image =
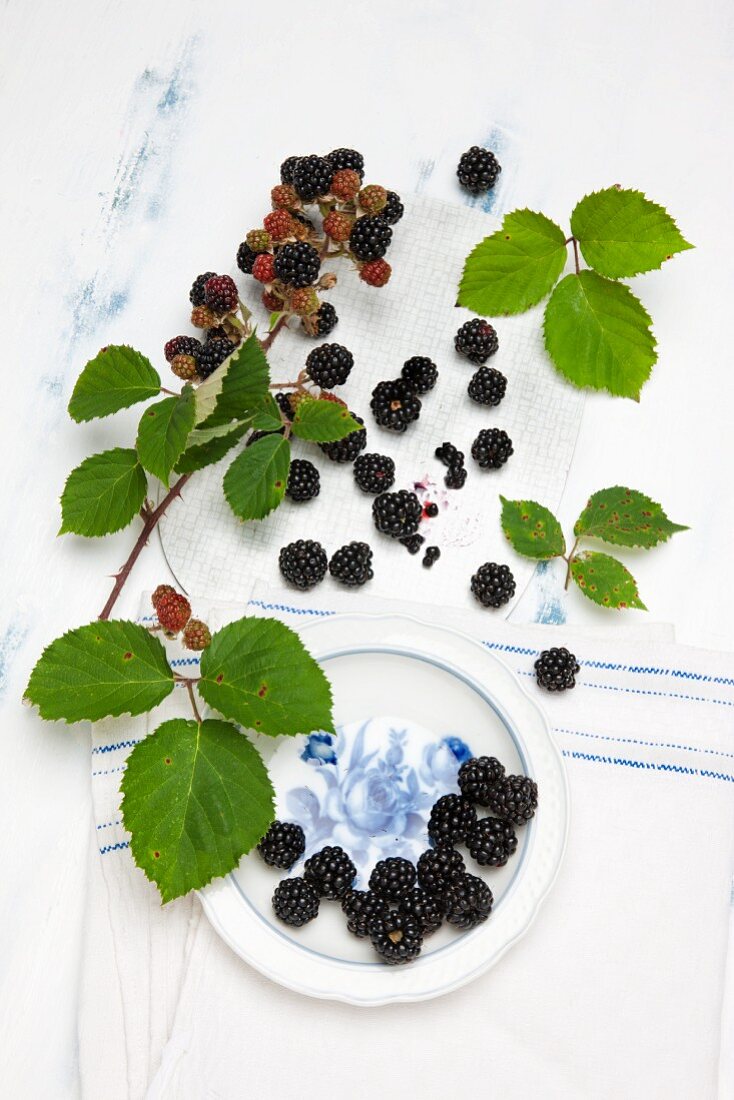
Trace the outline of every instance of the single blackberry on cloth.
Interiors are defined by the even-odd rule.
[[[318,277],[320,269],[320,259],[318,251],[309,243],[305,241],[283,244],[274,256],[273,269],[275,275],[284,285],[297,288],[309,286],[315,282]]]
[[[376,421],[379,425],[391,431],[402,433],[406,431],[410,423],[420,418],[421,402],[411,387],[402,379],[379,382],[372,392],[370,406]]]
[[[449,467],[456,466],[462,466],[464,462],[464,454],[457,449],[451,442],[447,441],[435,449],[435,457]]]
[[[445,904],[442,898],[420,887],[416,887],[401,897],[398,906],[399,912],[417,921],[424,935],[427,936],[438,930],[443,922],[445,911]]]
[[[461,156],[457,169],[457,176],[461,185],[471,193],[477,195],[492,189],[501,171],[501,167],[495,156],[491,151],[479,146],[473,146]]]
[[[455,794],[447,794],[438,799],[433,805],[429,818],[427,829],[429,836],[436,845],[447,845],[452,846],[463,842],[467,834],[476,822],[477,818],[474,806],[463,795]]]
[[[431,568],[440,557],[440,549],[436,546],[428,546],[422,561],[423,568]]]
[[[389,857],[377,862],[369,878],[369,888],[376,894],[389,902],[396,902],[415,886],[416,880],[416,867],[408,860],[401,857]]]
[[[443,895],[453,880],[464,873],[466,869],[464,860],[460,852],[446,844],[442,846],[428,849],[422,853],[417,862],[417,875],[419,884],[430,894]]]
[[[300,878],[284,879],[276,888],[272,900],[273,908],[278,919],[293,927],[301,927],[318,916],[320,901],[317,891],[307,882]]]
[[[210,271],[197,276],[192,285],[189,295],[189,300],[193,306],[205,306],[205,287],[207,282],[212,278],[216,276],[216,272]]]
[[[513,575],[507,565],[489,562],[481,565],[471,579],[471,591],[483,606],[497,608],[507,603],[515,593],[516,587]]]
[[[377,953],[384,962],[390,965],[397,965],[410,962],[417,958],[423,945],[423,934],[419,923],[414,918],[399,911],[389,911],[386,916],[374,918],[370,923],[370,939]]]
[[[505,768],[496,758],[487,756],[469,758],[462,764],[458,774],[458,783],[462,794],[472,802],[481,806],[486,807],[489,803],[490,792],[493,785],[505,776]]]
[[[424,394],[433,389],[438,377],[438,370],[435,364],[430,358],[422,356],[415,356],[408,359],[404,364],[401,370],[401,376],[403,380],[415,393]]]
[[[197,338],[188,336],[178,336],[168,341],[164,347],[164,357],[170,363],[177,355],[185,355],[190,356],[196,359],[201,348],[201,343]]]
[[[334,553],[329,563],[329,570],[332,576],[341,583],[349,587],[360,587],[373,578],[374,574],[372,568],[372,551],[368,544],[363,542],[353,541],[339,549]]]
[[[463,932],[470,929],[485,921],[490,915],[493,903],[493,895],[487,884],[480,878],[466,872],[452,881],[446,892],[446,921]]]
[[[381,533],[394,538],[409,537],[417,533],[422,516],[422,507],[415,493],[407,490],[400,490],[396,492],[385,492],[376,497],[372,505],[373,519],[376,527]]]
[[[286,495],[295,502],[299,503],[313,499],[319,495],[320,489],[320,477],[318,469],[309,460],[293,459],[290,464],[286,490]]]
[[[306,860],[304,867],[304,877],[322,897],[334,900],[342,898],[351,887],[357,873],[356,867],[344,849],[338,846],[326,846]]]
[[[498,349],[499,344],[497,334],[493,326],[486,321],[479,318],[474,318],[464,323],[457,332],[454,341],[456,351],[465,356],[469,361],[478,365],[483,365]]]
[[[283,822],[276,820],[270,826],[267,832],[257,846],[257,850],[265,862],[269,865],[286,870],[291,868],[303,854],[305,850],[305,836],[302,827],[295,823]]]
[[[472,456],[481,468],[488,469],[498,469],[507,462],[508,458],[513,454],[512,441],[505,431],[501,429],[494,428],[481,430],[472,444],[471,451]]]
[[[465,467],[457,465],[451,465],[444,478],[445,486],[450,489],[462,489],[467,479],[467,471]]]
[[[311,336],[318,337],[329,335],[338,322],[337,312],[332,304],[327,302],[322,302],[319,308],[314,315],[310,318],[308,323],[303,319],[302,326]]]
[[[364,158],[358,151],[346,148],[338,148],[329,153],[325,158],[334,173],[343,169],[349,169],[357,172],[361,180],[364,175]]]
[[[313,349],[309,354],[306,361],[306,373],[310,379],[323,389],[331,389],[338,385],[343,385],[347,380],[354,364],[353,354],[345,347],[336,343],[327,343]]]
[[[404,214],[404,206],[400,198],[394,191],[387,190],[387,201],[385,206],[382,211],[382,215],[389,224],[393,225],[400,221]]]
[[[518,775],[508,775],[493,786],[490,792],[488,807],[491,813],[504,820],[512,822],[515,826],[521,826],[527,823],[534,815],[538,805],[538,790],[537,783],[529,777]]]
[[[372,453],[365,453],[360,455],[355,459],[353,469],[356,484],[363,492],[377,494],[390,489],[394,483],[395,477],[395,465],[393,460],[388,456]]]
[[[369,261],[378,260],[384,257],[392,238],[392,228],[381,214],[360,216],[355,222],[349,237],[349,247],[355,258],[360,261]]]
[[[309,590],[322,581],[326,574],[328,565],[326,553],[320,543],[312,540],[298,540],[287,545],[280,550],[279,557],[279,567],[282,575],[288,582],[301,590]]]
[[[489,406],[498,406],[506,393],[507,379],[499,370],[482,366],[473,376],[468,385],[468,396],[478,404]]]
[[[550,692],[561,692],[575,687],[575,676],[580,672],[580,667],[575,656],[564,647],[552,647],[551,649],[542,651],[534,666],[538,685]]]
[[[311,202],[317,198],[328,193],[330,188],[334,169],[326,158],[316,155],[310,155],[298,158],[292,170],[292,178],[282,182],[291,182],[301,200]]]
[[[498,867],[504,866],[517,849],[518,843],[514,828],[510,822],[497,818],[487,817],[478,821],[468,834],[466,841],[467,849],[474,860],[480,865]]]
[[[351,933],[360,938],[366,938],[369,934],[370,923],[376,918],[385,919],[390,911],[387,902],[372,891],[356,890],[350,889],[344,896],[341,903],[342,910],[347,919],[347,928]]]
[[[341,464],[354,461],[359,453],[366,447],[367,437],[366,428],[360,427],[338,441],[319,444],[320,449],[330,460]],[[356,414],[352,413],[353,419],[363,426],[364,421]]]
[[[207,341],[200,349],[197,355],[197,373],[202,378],[208,378],[236,349],[236,345],[229,339],[216,338]]]

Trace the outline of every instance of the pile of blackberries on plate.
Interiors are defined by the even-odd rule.
[[[493,757],[484,756],[467,760],[458,771],[459,793],[444,794],[433,806],[428,823],[428,833],[432,846],[421,854],[416,865],[404,857],[388,857],[379,861],[370,875],[367,890],[353,888],[358,870],[347,852],[340,846],[325,846],[305,860],[302,876],[283,879],[274,892],[272,902],[277,918],[294,928],[303,926],[317,917],[323,899],[340,902],[349,932],[360,938],[368,938],[382,962],[393,965],[411,962],[419,956],[425,939],[445,922],[460,931],[468,931],[488,919],[493,905],[493,892],[484,880],[468,872],[458,845],[464,845],[472,859],[482,867],[503,867],[519,847],[516,831],[533,817],[539,801],[536,781],[521,775],[506,775],[503,765]],[[275,821],[257,847],[266,864],[288,870],[300,860],[306,849],[305,833],[298,824]],[[488,816],[479,817],[477,807],[489,810]]]

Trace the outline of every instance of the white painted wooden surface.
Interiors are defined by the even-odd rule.
[[[519,201],[563,220],[584,191],[616,182],[643,188],[673,211],[697,249],[636,282],[655,321],[661,359],[639,405],[590,395],[562,509],[568,527],[591,489],[619,481],[641,486],[693,530],[647,556],[635,555],[634,570],[653,616],[674,621],[680,640],[731,648],[734,592],[731,582],[731,429],[732,155],[728,121],[732,102],[732,16],[727,0],[620,0],[590,4],[580,0],[374,0],[360,5],[193,3],[182,0],[74,0],[69,4],[7,0],[0,10],[0,92],[4,133],[0,196],[0,299],[4,307],[5,474],[0,492],[4,560],[0,630],[0,686],[3,740],[0,774],[0,840],[3,886],[0,896],[0,1041],[4,1087],[10,1096],[76,1096],[75,1007],[85,863],[90,833],[87,732],[44,725],[17,704],[29,670],[42,645],[71,625],[90,620],[104,603],[110,574],[126,555],[129,532],[95,544],[56,538],[57,499],[66,471],[93,450],[130,442],[137,414],[81,428],[68,422],[64,406],[81,365],[104,343],[130,341],[161,362],[162,341],[186,325],[186,294],[192,274],[209,267],[228,270],[242,233],[259,219],[282,156],[346,144],[365,150],[371,179],[457,199],[452,172],[458,153],[503,127],[513,134],[513,190]],[[118,610],[133,612],[140,589],[161,579],[162,557],[156,543],[141,564]],[[573,598],[567,604],[568,621],[618,622]],[[555,593],[548,577],[521,613],[528,619]]]

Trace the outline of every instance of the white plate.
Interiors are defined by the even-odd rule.
[[[323,901],[318,919],[301,929],[292,929],[276,921],[270,899],[282,873],[267,867],[255,852],[244,858],[235,872],[203,890],[200,896],[211,924],[238,955],[271,979],[303,994],[366,1006],[434,998],[470,981],[491,967],[529,927],[557,874],[564,851],[568,824],[568,793],[563,762],[541,711],[505,665],[478,643],[460,633],[401,616],[340,615],[303,628],[303,641],[323,666],[333,685],[337,736],[260,739],[276,789],[278,818],[302,822],[307,836],[306,856],[327,843],[343,844],[357,865],[361,887],[377,859],[398,853],[414,859],[428,844],[425,826],[434,799],[455,789],[458,766],[469,755],[496,755],[509,772],[531,775],[539,785],[539,809],[534,819],[519,831],[519,848],[505,868],[480,870],[467,855],[467,868],[489,882],[496,901],[490,919],[467,934],[445,927],[427,940],[421,957],[409,966],[388,967],[378,961],[369,943],[349,935],[338,903]],[[301,862],[290,873],[301,873]]]

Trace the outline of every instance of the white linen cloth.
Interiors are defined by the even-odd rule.
[[[95,727],[92,771],[98,843],[92,855],[79,1028],[83,1095],[94,1100],[236,1098],[327,1100],[347,1093],[355,1100],[412,1096],[434,1100],[461,1091],[493,1099],[522,1091],[551,1100],[704,1100],[728,1093],[719,1076],[734,834],[734,658],[679,646],[655,636],[627,641],[568,628],[510,626],[488,613],[481,640],[532,686],[532,661],[540,648],[566,643],[583,665],[575,692],[540,697],[567,763],[572,798],[569,846],[558,880],[529,933],[486,975],[438,1001],[369,1010],[307,999],[269,982],[236,957],[211,929],[195,897],[160,906],[157,891],[133,865],[119,818],[119,779],[129,747],[164,717],[186,710],[178,691],[150,719],[120,720]],[[256,592],[247,613],[277,616],[294,628],[318,616],[356,608],[356,600],[326,588],[305,597]],[[462,612],[421,606],[419,616],[462,629]],[[359,611],[416,612],[412,605],[359,598]],[[208,610],[213,627],[242,614],[242,608],[221,606]],[[196,661],[179,651],[175,660]]]

